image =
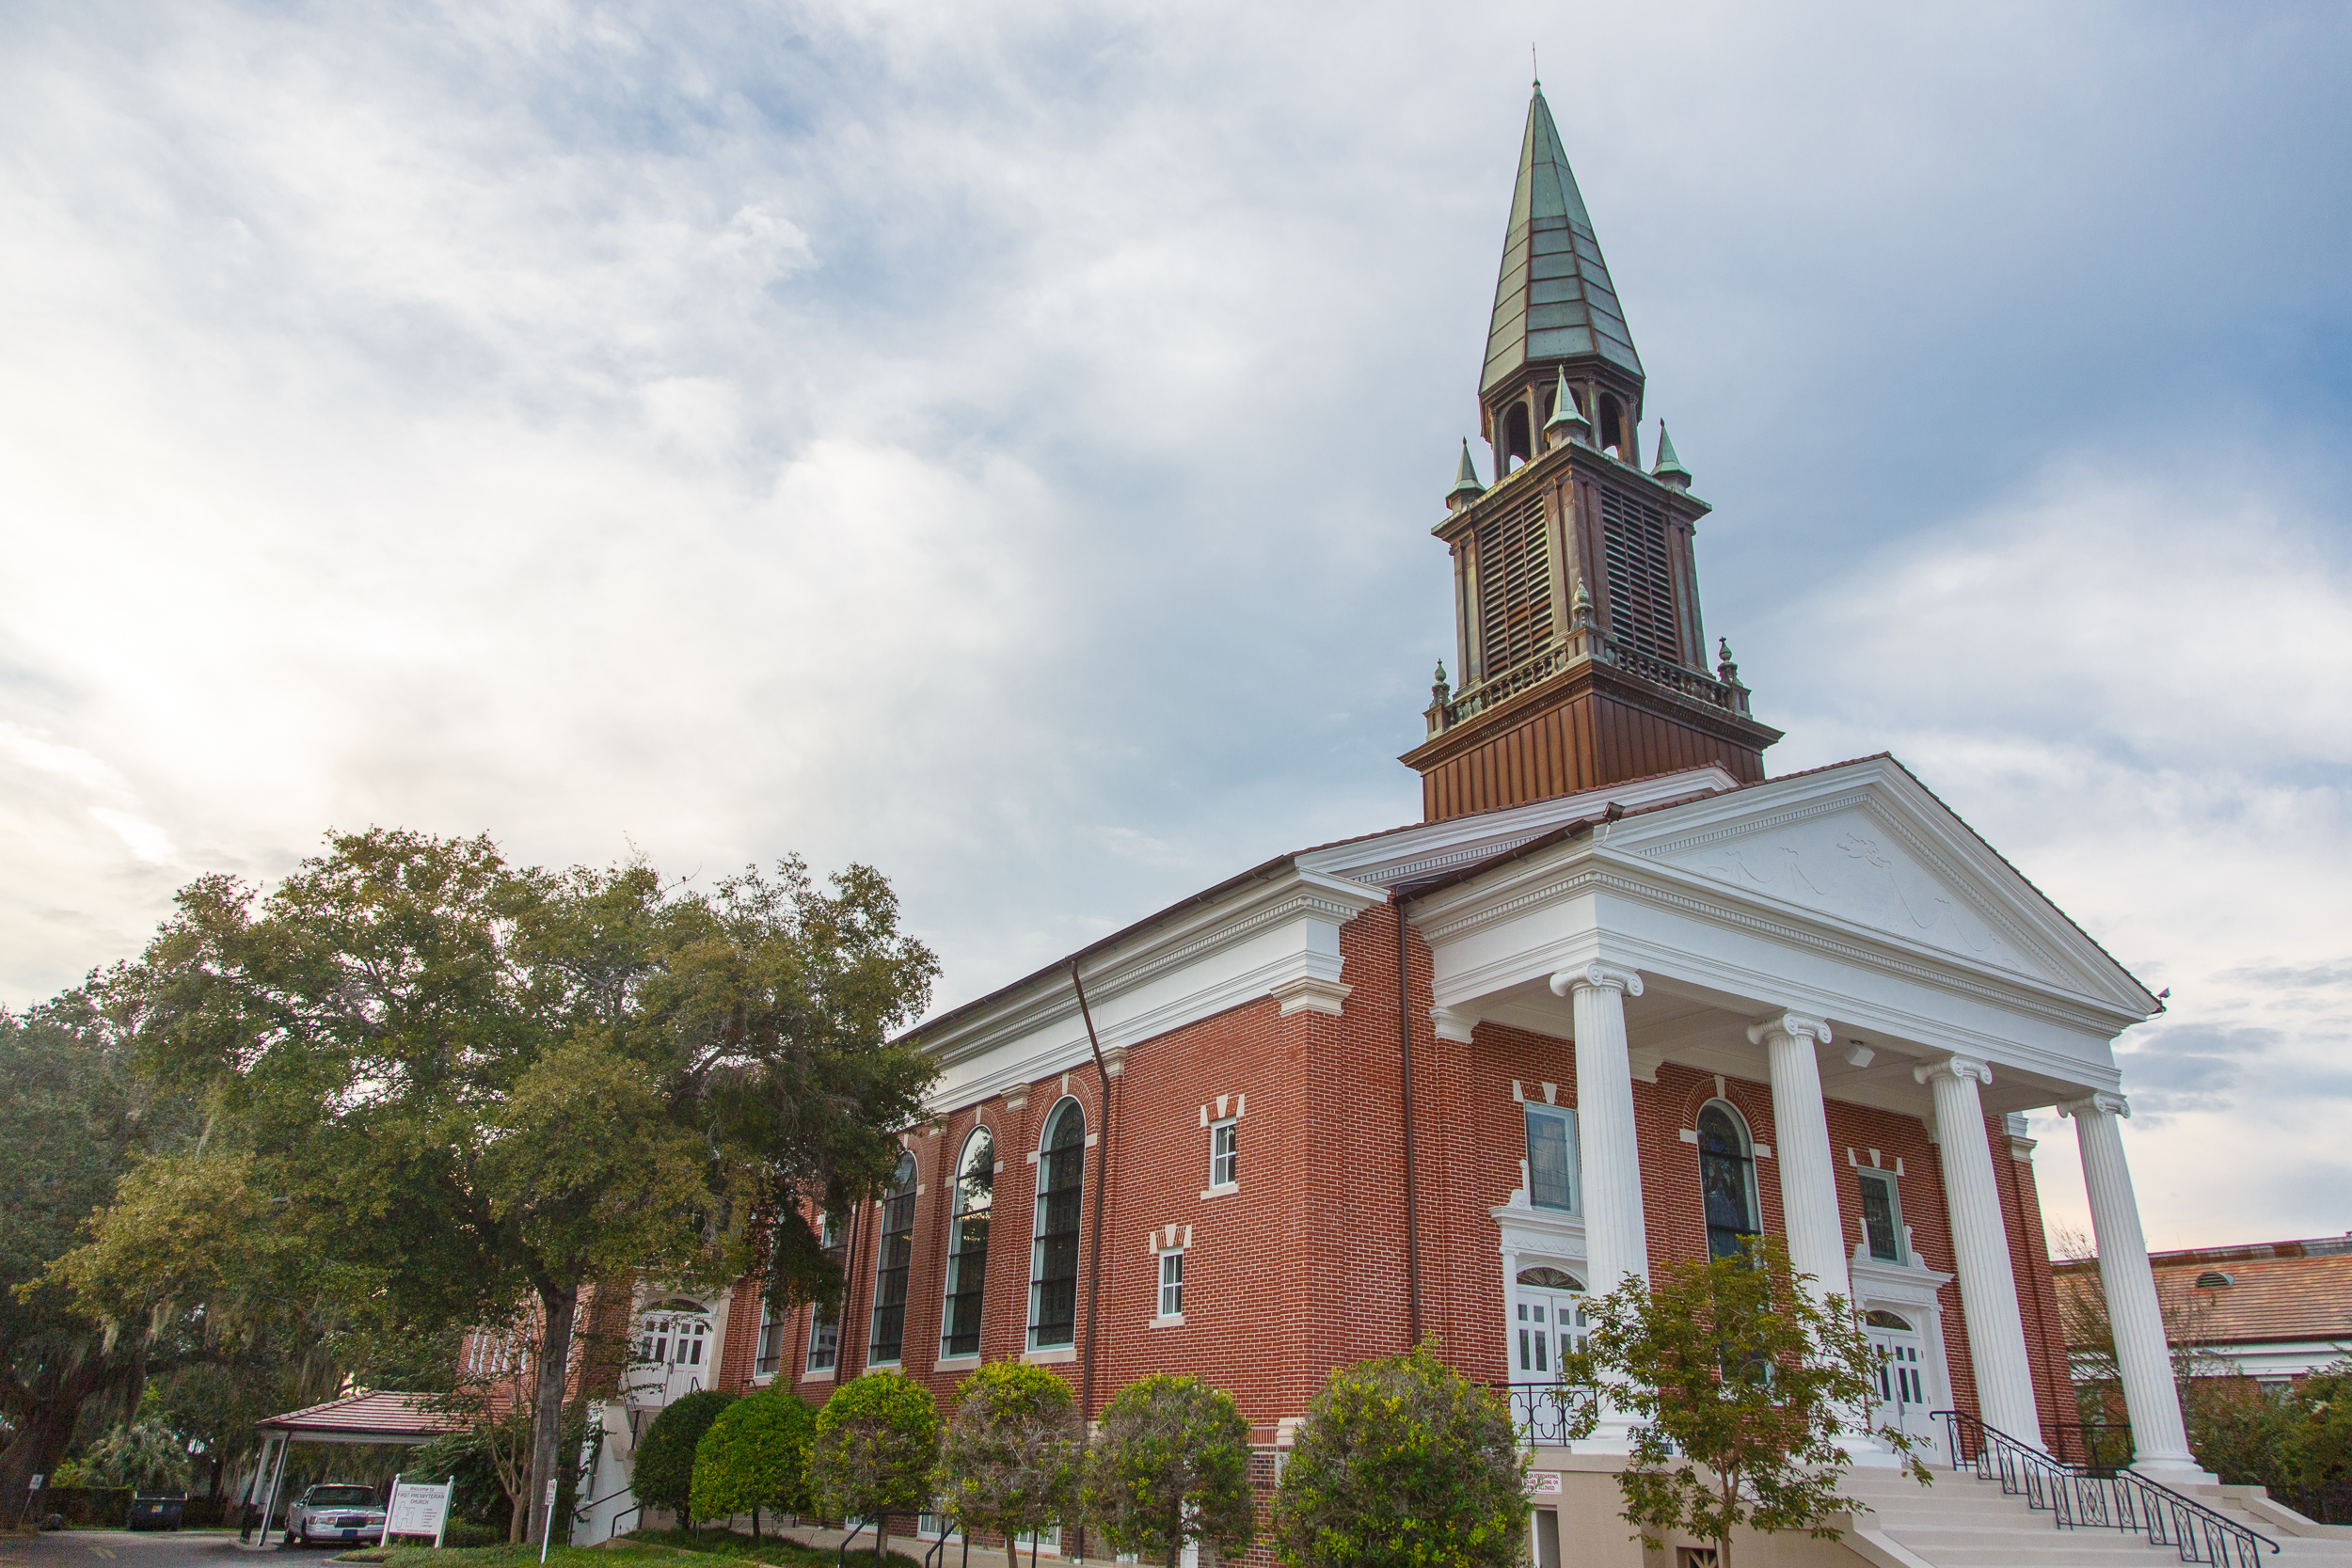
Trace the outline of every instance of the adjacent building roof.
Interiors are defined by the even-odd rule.
[[[2352,1236],[2150,1254],[2169,1338],[2176,1343],[2216,1349],[2282,1342],[2338,1341],[2352,1349]],[[2085,1290],[2095,1276],[2095,1259],[2063,1260],[2056,1266],[2060,1291]]]
[[[1480,388],[1487,392],[1529,361],[1597,356],[1638,376],[1644,373],[1595,232],[1539,83],[1530,103]]]
[[[363,1443],[421,1444],[464,1426],[457,1417],[429,1408],[430,1395],[397,1392],[363,1392],[266,1418],[256,1424],[262,1431],[283,1433],[293,1441]]]

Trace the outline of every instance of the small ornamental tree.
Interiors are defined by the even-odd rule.
[[[681,1528],[691,1528],[693,1507],[691,1485],[698,1444],[723,1410],[735,1402],[735,1397],[721,1390],[702,1390],[687,1394],[663,1408],[650,1423],[637,1449],[630,1487],[640,1503],[647,1507],[668,1509],[676,1514]]]
[[[1505,1402],[1460,1376],[1425,1344],[1407,1354],[1335,1369],[1303,1420],[1273,1500],[1273,1524],[1279,1558],[1295,1568],[1509,1568],[1523,1561],[1526,1534],[1525,1463]]]
[[[817,1413],[800,1400],[786,1393],[764,1392],[736,1401],[722,1410],[696,1445],[691,1488],[692,1513],[707,1520],[749,1512],[754,1540],[760,1539],[760,1511],[799,1513],[809,1511],[807,1466]]]
[[[1100,1528],[1114,1550],[1176,1568],[1187,1542],[1199,1542],[1225,1559],[1245,1553],[1254,1537],[1254,1509],[1249,1481],[1248,1427],[1231,1396],[1192,1376],[1154,1375],[1121,1389],[1105,1408],[1086,1475],[1083,1495],[1087,1518]]]
[[[1562,1357],[1563,1394],[1571,1438],[1591,1434],[1606,1403],[1631,1417],[1632,1465],[1620,1475],[1625,1517],[1651,1550],[1662,1549],[1662,1531],[1680,1528],[1715,1544],[1719,1568],[1731,1568],[1730,1536],[1738,1525],[1767,1532],[1802,1530],[1816,1539],[1839,1540],[1833,1516],[1864,1506],[1837,1494],[1850,1456],[1837,1440],[1847,1434],[1875,1438],[1924,1486],[1931,1479],[1899,1427],[1870,1425],[1878,1356],[1844,1297],[1814,1295],[1814,1276],[1795,1274],[1778,1238],[1752,1237],[1740,1256],[1668,1264],[1653,1287],[1630,1279],[1587,1308],[1591,1330],[1584,1347]]]
[[[1003,1361],[980,1367],[958,1386],[956,1413],[944,1448],[940,1474],[944,1504],[966,1528],[995,1531],[1004,1537],[1009,1568],[1019,1568],[1018,1536],[1045,1529],[1073,1513],[1077,1499],[1080,1452],[1068,1384],[1042,1367]]]
[[[889,1513],[919,1511],[928,1505],[939,1453],[940,1425],[935,1402],[926,1386],[894,1371],[869,1371],[838,1387],[817,1416],[808,1467],[810,1489],[819,1511],[845,1519],[863,1517],[876,1521],[876,1560],[881,1561],[886,1545]]]

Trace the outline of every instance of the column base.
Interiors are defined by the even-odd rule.
[[[2185,1490],[2195,1487],[2217,1487],[2221,1484],[2217,1475],[2200,1466],[2192,1460],[2135,1460],[2129,1467],[2132,1472],[2176,1490]]]

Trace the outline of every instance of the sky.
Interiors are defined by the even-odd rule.
[[[1663,415],[1713,512],[1698,539],[1707,627],[1732,643],[1782,772],[1889,749],[2171,1006],[2118,1043],[2136,1113],[2125,1132],[2153,1246],[2268,1241],[2352,1228],[2352,530],[2351,8],[2341,6],[1390,5],[829,3],[311,5],[17,0],[0,24],[0,1003],[20,1008],[141,947],[179,886],[208,871],[278,878],[337,828],[486,832],[527,863],[610,863],[640,850],[671,874],[708,876],[785,854],[881,866],[946,964],[938,1002],[963,1001],[1271,854],[1419,818],[1407,751],[1452,630],[1446,553],[1431,537],[1473,401],[1528,88],[1530,42]],[[2035,1119],[2052,1227],[2087,1230],[2070,1123]]]

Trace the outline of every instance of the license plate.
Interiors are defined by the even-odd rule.
[[[344,1539],[355,1539],[358,1533],[357,1528],[345,1528],[342,1532]]]

